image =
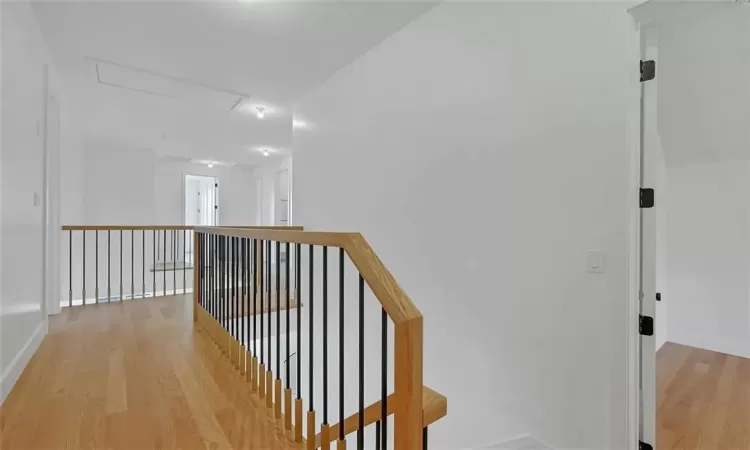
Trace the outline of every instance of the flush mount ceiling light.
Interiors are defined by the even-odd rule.
[[[196,164],[204,165],[210,168],[214,168],[214,166],[219,167],[231,167],[236,165],[236,163],[232,162],[221,161],[213,160],[209,160],[191,159],[190,162]]]
[[[257,106],[259,107],[256,107],[257,116],[259,119],[263,119],[265,115],[265,108],[261,106]]]
[[[263,155],[265,156],[269,156],[269,151],[268,149],[264,149],[263,151]]]

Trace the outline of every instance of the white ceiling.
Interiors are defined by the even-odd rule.
[[[228,0],[195,2],[178,1],[154,2],[71,1],[34,3],[34,11],[57,68],[69,92],[70,105],[85,135],[138,148],[152,148],[165,155],[218,160],[250,164],[263,164],[278,158],[264,158],[257,148],[271,148],[275,156],[289,154],[292,130],[291,107],[296,99],[434,5],[435,1],[389,2],[377,1],[339,1]],[[263,121],[250,114],[258,104],[268,108]],[[238,100],[234,113],[228,110]]]

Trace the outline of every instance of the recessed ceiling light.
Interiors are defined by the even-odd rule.
[[[263,155],[265,156],[269,156],[269,151],[268,149],[264,149],[263,151]]]
[[[207,164],[208,168],[213,168],[213,162],[210,162]]]
[[[256,107],[257,115],[257,116],[259,119],[263,119],[265,115],[265,109],[266,108],[258,106],[260,107]]]

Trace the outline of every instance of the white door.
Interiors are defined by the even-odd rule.
[[[640,227],[640,312],[643,329],[653,326],[656,322],[656,300],[657,240],[657,221],[656,208],[641,208]],[[640,408],[639,441],[656,448],[656,343],[655,333],[640,334]],[[652,137],[658,133],[656,119],[657,107],[655,80],[644,81],[641,86],[641,175],[641,187],[655,189],[657,185],[657,153]],[[655,60],[658,49],[654,34],[645,29],[641,34],[642,46],[642,60]],[[660,202],[659,192],[655,191],[655,205]]]
[[[215,177],[196,176],[192,175],[186,175],[185,180],[185,225],[194,226],[216,226],[218,223],[218,183]]]

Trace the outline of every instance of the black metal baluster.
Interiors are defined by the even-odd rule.
[[[183,295],[186,294],[186,268],[187,262],[186,258],[187,250],[186,229],[183,229],[182,237],[183,241],[183,262],[182,266],[183,278]],[[205,266],[202,262],[207,260],[204,256],[201,259],[201,273],[203,273],[202,271]],[[204,242],[208,242],[207,241],[205,234],[203,236]]]
[[[225,237],[221,235],[218,236],[219,244],[219,272],[218,276],[219,288],[219,319],[222,326],[224,328],[226,314],[225,287]]]
[[[82,283],[83,281],[82,288],[82,306],[85,306],[86,302],[86,296],[85,292],[86,284],[86,269],[85,271],[86,265],[86,230],[82,230],[82,248],[83,252],[82,259]]]
[[[387,448],[387,440],[388,416],[387,412],[388,408],[388,316],[384,308],[382,309],[381,328],[382,343],[381,358],[381,401],[382,407],[381,411],[382,433],[382,438],[383,446]]]
[[[152,243],[153,247],[152,258],[153,262],[152,263],[153,288],[151,297],[156,297],[157,290],[156,285],[156,266],[157,244],[156,246],[157,238],[157,232],[155,228],[152,233]]]
[[[267,280],[266,282],[268,310],[267,318],[268,322],[268,334],[267,345],[268,345],[267,352],[268,364],[266,368],[271,373],[273,368],[272,351],[272,317],[271,312],[273,307],[272,298],[272,243],[269,239],[267,242],[266,263],[266,272]],[[272,386],[267,386],[268,392],[272,392]]]
[[[257,338],[257,301],[258,291],[257,274],[258,266],[257,243],[255,238],[252,241],[252,286],[252,297],[253,319],[252,340],[253,344],[252,348],[253,356],[257,358],[257,347],[255,343]],[[253,382],[257,385],[257,379]],[[253,374],[254,379],[257,374]]]
[[[222,316],[223,312],[222,303],[222,283],[221,279],[222,271],[222,254],[223,238],[219,235],[214,235],[216,255],[216,265],[214,286],[215,294],[215,318],[219,323],[223,325],[223,321]]]
[[[297,373],[297,400],[301,399],[301,387],[302,383],[301,374],[301,358],[302,354],[301,347],[301,297],[302,293],[301,288],[301,244],[297,243],[296,246],[295,256],[296,270],[296,296],[298,305],[297,308]]]
[[[345,339],[344,327],[345,321],[344,313],[345,307],[344,270],[345,249],[341,248],[339,250],[339,361],[339,440],[345,440],[344,419],[344,396],[345,374],[344,366],[345,360],[345,349],[344,345]]]
[[[145,241],[145,229],[143,229],[141,235],[142,233],[142,294],[141,298],[145,298],[146,281],[145,280],[145,254],[146,250]]]
[[[218,235],[212,235],[213,256],[214,264],[212,274],[213,278],[211,287],[213,302],[213,315],[214,319],[220,322],[220,294],[219,296],[220,288],[219,282],[220,264],[220,241]],[[193,251],[197,251],[194,248]]]
[[[231,319],[227,323],[227,328],[230,336],[234,337],[234,324],[233,320],[234,314],[234,303],[233,298],[234,294],[233,283],[233,249],[234,241],[233,237],[227,237],[228,247],[227,263],[228,273],[228,283],[227,287],[228,293],[228,310],[227,317]]]
[[[222,306],[223,310],[222,317],[222,322],[225,328],[229,333],[229,325],[228,321],[229,311],[229,297],[227,292],[228,288],[228,282],[227,278],[228,274],[228,258],[229,236],[221,236],[222,242],[222,274],[221,278],[222,282]]]
[[[308,331],[309,349],[309,389],[310,401],[309,410],[310,412],[314,411],[314,392],[313,388],[314,378],[313,357],[314,353],[314,297],[313,293],[314,287],[314,268],[314,246],[310,244],[309,249],[309,308],[308,312],[309,316],[309,327]]]
[[[166,256],[167,246],[166,242],[167,238],[167,231],[165,228],[163,231],[163,259],[162,263],[163,281],[163,295],[166,296]]]
[[[276,305],[277,309],[276,318],[276,343],[277,349],[276,356],[276,379],[279,380],[281,375],[280,364],[281,338],[280,340],[281,308],[280,281],[280,242],[276,241]]]
[[[260,312],[263,313],[264,309],[266,293],[265,289],[266,279],[266,274],[261,272],[260,279]],[[265,365],[265,349],[263,345],[263,327],[264,329],[263,321],[263,317],[261,314],[260,319],[260,363]],[[261,239],[260,244],[260,266],[262,271],[265,272],[263,268],[265,264],[265,246],[265,241]],[[262,378],[266,374],[261,374]]]
[[[286,312],[286,353],[285,357],[286,365],[286,389],[290,389],[290,314],[290,308],[291,310],[290,300],[290,242],[285,242],[285,280],[286,302],[287,309]],[[291,414],[290,410],[287,414]]]
[[[234,294],[235,290],[233,285],[234,279],[234,237],[227,237],[228,241],[228,270],[228,286],[229,294],[228,298],[229,302],[228,307],[229,305],[228,317],[232,319],[227,323],[230,336],[235,337],[234,330]]]
[[[119,230],[120,242],[119,252],[120,256],[120,262],[119,266],[120,276],[119,275],[120,287],[119,300],[122,301],[123,297],[123,229]]]
[[[111,297],[111,232],[109,229],[107,232],[108,245],[107,252],[107,265],[108,281],[107,285],[108,295],[107,299],[109,304]]]
[[[99,255],[98,246],[98,229],[95,232],[95,303],[99,304],[98,273],[98,253]]]
[[[357,446],[358,450],[364,450],[364,387],[365,378],[364,369],[364,346],[365,342],[364,333],[364,281],[361,273],[359,276],[359,412],[357,438]]]
[[[134,230],[131,230],[131,299],[135,299],[134,278]]]
[[[238,249],[239,243],[237,237],[232,237],[232,241],[233,243],[232,248],[233,280],[233,298],[234,302],[233,323],[234,335],[235,339],[239,339],[239,294],[238,277],[239,273],[238,262]]]
[[[428,448],[428,427],[424,427],[423,430],[423,450],[427,450]]]
[[[240,238],[240,259],[241,287],[240,316],[240,339],[241,341],[245,339],[245,317],[246,309],[245,304],[246,300],[247,288],[246,282],[247,278],[246,273],[247,269],[246,264],[246,238]]]
[[[246,291],[246,305],[245,309],[247,314],[245,319],[246,323],[245,328],[246,350],[250,351],[250,346],[251,342],[250,337],[250,302],[252,298],[251,292],[252,278],[251,246],[250,239],[243,239],[246,253],[245,254],[245,262],[244,264],[246,275],[245,279],[248,284]],[[250,368],[250,363],[248,362],[246,367]]]
[[[323,272],[322,288],[323,302],[322,306],[323,312],[323,382],[323,419],[322,424],[328,426],[328,297],[328,257],[327,246],[323,246]]]
[[[177,255],[178,247],[177,249],[178,241],[178,235],[175,230],[169,230],[172,237],[173,248],[172,249],[172,261],[173,283],[173,287],[172,294],[175,295],[177,294],[176,274],[177,270]]]
[[[200,272],[201,279],[204,284],[205,295],[203,298],[203,306],[206,311],[210,311],[211,288],[210,283],[210,271],[212,262],[211,258],[210,243],[211,236],[205,233],[199,233],[203,241],[203,244],[201,248],[201,253],[195,265],[198,269],[193,270],[196,277],[199,270]],[[186,260],[186,250],[188,243],[186,239],[187,234],[183,232],[183,260]],[[183,289],[183,293],[186,294],[186,284]]]
[[[69,232],[69,307],[72,307],[73,304],[72,299],[72,270],[72,243],[73,231],[72,228]]]
[[[381,421],[377,421],[376,424],[376,441],[375,450],[380,450],[382,449],[381,444]]]
[[[216,318],[215,305],[215,271],[216,267],[215,248],[215,235],[211,234],[209,236],[209,256],[210,260],[209,275],[209,311],[212,317]],[[194,264],[193,271],[194,271],[194,277],[197,267]],[[193,248],[193,252],[195,252],[196,248]]]

